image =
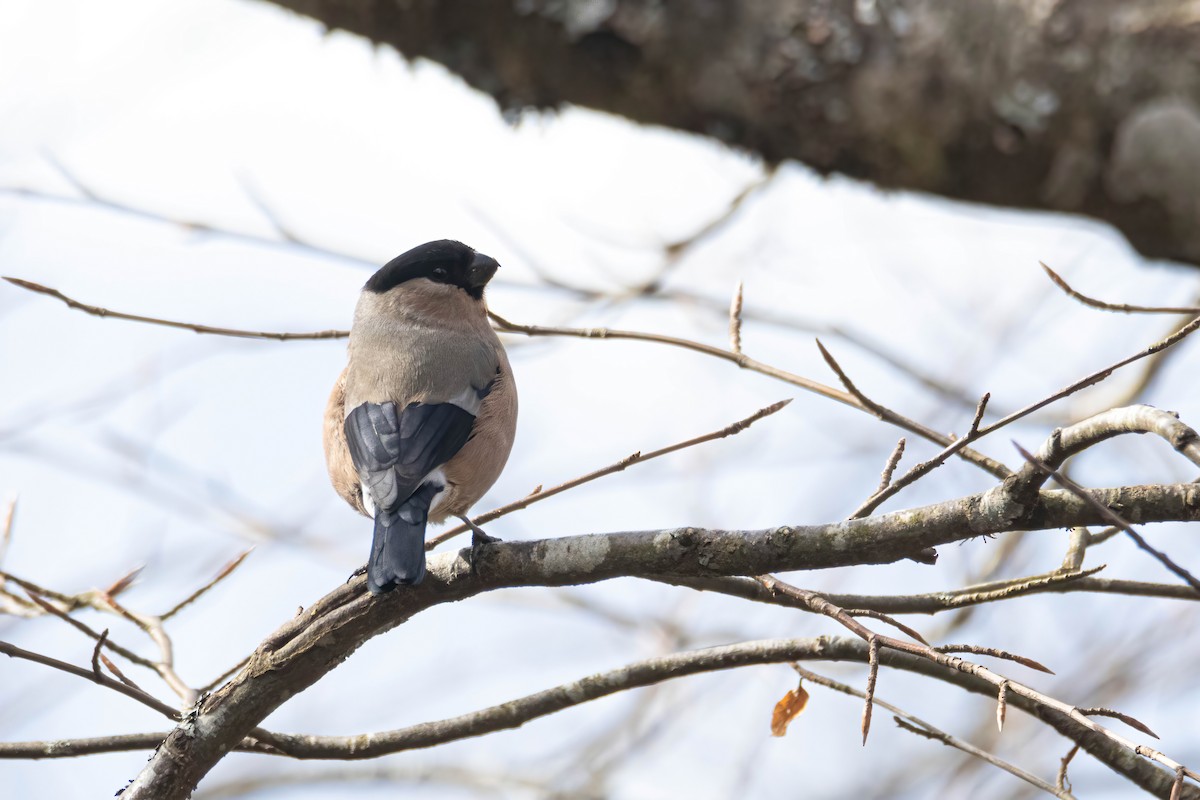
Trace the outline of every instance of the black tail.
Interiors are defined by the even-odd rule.
[[[425,577],[425,532],[430,502],[442,488],[426,483],[396,509],[389,511],[380,509],[376,512],[371,556],[368,565],[368,589],[374,596],[389,591],[397,585],[416,585]]]

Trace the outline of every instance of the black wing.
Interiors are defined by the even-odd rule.
[[[476,416],[451,403],[430,404],[412,403],[399,412],[394,401],[381,404],[365,403],[352,410],[345,420],[344,428],[352,461],[378,512],[394,510],[414,493],[428,474],[454,456],[468,440]]]

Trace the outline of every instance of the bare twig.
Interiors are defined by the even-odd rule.
[[[646,453],[636,452],[608,466],[546,489],[539,487],[533,492],[521,499],[473,517],[475,525],[481,525],[586,483],[623,470],[633,465],[647,461],[696,445],[738,434],[756,422],[781,410],[790,403],[792,399],[786,399],[763,408],[751,415],[719,430]],[[430,550],[450,539],[470,529],[464,524],[450,529],[427,541],[425,550]]]
[[[998,732],[1002,732],[1006,716],[1007,706],[1007,697],[1008,681],[1004,681],[1000,685],[997,698],[996,719]]]
[[[968,444],[994,432],[1054,402],[1102,381],[1119,368],[1162,351],[1176,344],[1200,328],[1200,317],[1196,317],[1191,322],[1145,349],[1095,372],[1044,398],[1013,412],[994,423],[978,428],[974,435],[955,440],[932,458],[916,465],[886,488],[876,494],[857,509],[851,518],[860,518],[870,513],[895,494],[945,462],[949,457],[961,451]]]
[[[91,661],[92,665],[93,673],[98,677],[102,676],[99,659],[101,655],[101,649],[106,642],[109,630],[105,629],[101,634],[94,647]]]
[[[848,615],[852,617],[857,617],[864,616],[880,620],[900,630],[915,640],[924,644],[928,644],[925,638],[916,630],[881,612],[871,609],[865,609],[849,608],[845,610]]]
[[[70,616],[67,610],[61,609],[27,586],[23,586],[31,600],[45,612],[57,617],[95,641],[105,639],[104,647],[131,662],[147,668],[154,669],[154,662],[141,656],[109,639],[86,624]],[[84,606],[95,607],[85,602],[81,601],[77,603],[68,605],[68,609]]]
[[[733,197],[722,212],[706,222],[696,230],[684,238],[668,244],[663,248],[668,258],[677,259],[688,250],[718,230],[734,218],[746,200],[758,191],[771,183],[776,174],[774,169],[769,169],[762,176],[750,182]]]
[[[967,437],[975,436],[978,432],[979,427],[985,413],[987,405],[991,396],[990,392],[982,395],[976,408],[974,416],[967,433]]]
[[[1049,674],[1056,674],[1051,670],[1037,661],[999,649],[967,644],[938,645],[934,649],[942,653],[969,653],[979,655],[985,655],[1015,662],[1034,670]]]
[[[249,548],[237,556],[220,569],[212,579],[164,613],[159,615],[159,619],[164,622],[195,601],[238,568],[254,548]]]
[[[335,339],[348,337],[349,332],[341,330],[330,330],[300,333],[255,331],[217,327],[125,313],[83,303],[73,299],[55,289],[27,280],[6,276],[2,279],[21,288],[55,298],[63,302],[70,308],[82,311],[90,315],[146,323],[173,328],[189,330],[199,334],[208,334],[239,338],[255,338],[281,341]]]
[[[864,697],[864,706],[861,721],[862,743],[865,746],[869,733],[872,715],[872,711],[875,688],[877,683],[879,662],[878,663],[879,642],[876,636],[872,635],[867,638],[868,648],[868,675]]]
[[[896,716],[892,718],[900,728],[929,739],[934,740],[976,756],[1005,770],[1027,782],[1039,789],[1060,798],[1072,798],[1073,796],[1069,791],[1055,787],[1031,774],[987,752],[969,745],[962,741],[943,733],[937,732],[913,725]]]
[[[131,689],[141,692],[145,691],[134,681],[123,673],[115,663],[106,656],[101,653],[98,658],[110,672],[123,684]]]
[[[1093,732],[1145,758],[1157,761],[1172,770],[1179,769],[1182,765],[1155,749],[1136,744],[1095,722],[1072,706],[998,674],[985,667],[943,652],[938,648],[907,642],[870,631],[849,617],[845,612],[818,593],[791,586],[769,575],[759,575],[754,579],[771,591],[785,594],[808,606],[812,610],[835,619],[853,633],[869,643],[910,654],[943,666],[980,678],[998,688],[1003,683],[1007,685],[1006,692],[1022,697],[1039,707],[1064,714]],[[976,652],[1016,660],[1027,666],[1049,672],[1046,668],[1036,662],[993,649],[951,644],[948,650]],[[869,726],[869,712],[864,712],[864,723]],[[1192,770],[1186,770],[1187,776],[1198,779]]]
[[[159,660],[153,662],[153,668],[174,692],[178,695],[185,706],[192,706],[198,698],[198,692],[187,685],[175,670],[173,644],[163,626],[161,617],[131,611],[120,604],[110,595],[103,595],[102,599],[110,608],[136,625],[147,634],[159,649]]]
[[[955,590],[909,595],[874,595],[827,593],[825,597],[837,605],[859,612],[870,610],[888,613],[911,613],[932,614],[1041,593],[1091,593],[1118,594],[1128,596],[1200,601],[1200,596],[1190,586],[1088,577],[1106,568],[1101,565],[1091,569],[1074,573],[1053,572],[1042,575],[987,583]],[[684,578],[662,576],[658,581],[702,591],[712,591],[754,601],[794,608],[807,609],[804,605],[770,593],[751,579],[735,577]]]
[[[1200,593],[1200,581],[1189,571],[1178,564],[1164,553],[1151,546],[1127,521],[1109,508],[1098,503],[1081,486],[1050,467],[1014,441],[1014,446],[1027,461],[1053,479],[1066,490],[1093,506],[1107,522],[1120,528],[1136,543],[1139,548],[1150,554],[1168,569],[1186,582],[1198,593]]]
[[[251,659],[253,655],[247,655],[231,667],[208,683],[201,687],[198,691],[202,694],[210,692],[240,671]]]
[[[141,689],[107,677],[90,669],[84,669],[58,659],[29,651],[0,640],[0,654],[33,662],[62,671],[101,685],[125,695],[174,720],[180,718],[177,711]],[[107,661],[101,654],[101,659]]]
[[[1070,532],[1067,551],[1064,556],[1060,571],[1068,573],[1079,572],[1082,568],[1087,549],[1092,543],[1090,530],[1084,526],[1074,526]]]
[[[1144,723],[1129,715],[1107,708],[1098,707],[1096,708],[1080,708],[1079,712],[1087,716],[1103,716],[1117,719],[1134,728],[1156,739],[1160,738],[1157,734]]]
[[[985,761],[1049,793],[1066,800],[1071,800],[1072,796],[1060,787],[1055,787],[991,753],[976,747],[939,729],[933,725],[877,697],[872,701],[877,705],[893,713],[897,724],[907,730],[935,740]],[[796,664],[791,665],[804,679],[848,695],[864,699],[864,692],[847,685],[810,671]]]
[[[1076,743],[1061,760],[1056,780],[1056,789],[1063,791],[1070,791],[1071,787],[1067,777],[1067,773],[1068,765],[1080,749],[1080,744]]]
[[[657,334],[601,328],[578,328],[523,325],[511,322],[490,311],[489,315],[500,331],[531,336],[562,336],[589,339],[619,339],[652,342],[694,351],[733,363],[742,368],[772,377],[840,403],[876,414],[876,410],[868,408],[853,395],[753,359],[742,353],[733,353],[728,350],[681,338]],[[923,425],[884,408],[883,419],[889,423],[941,445],[949,444],[951,439]],[[954,453],[997,477],[1005,477],[1009,472],[1002,464],[972,450],[959,448]]]
[[[1098,309],[1126,313],[1173,314],[1184,314],[1195,315],[1200,314],[1200,307],[1160,307],[1110,303],[1089,297],[1075,290],[1059,275],[1044,263],[1039,262],[1042,267],[1049,277],[1062,291],[1083,304]]]
[[[905,438],[901,436],[889,457],[881,474],[879,485],[875,491],[880,492],[890,484],[896,468],[903,455],[906,444]]]
[[[742,353],[741,338],[743,294],[743,283],[739,281],[732,299],[729,314],[730,322],[729,326],[730,338],[730,348],[733,353],[738,354]]]

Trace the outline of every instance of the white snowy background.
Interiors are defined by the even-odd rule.
[[[0,33],[0,273],[43,283],[90,304],[170,319],[271,332],[347,328],[359,288],[376,266],[426,239],[458,238],[502,262],[489,305],[511,321],[648,330],[725,345],[729,294],[745,281],[745,350],[756,359],[835,385],[812,340],[818,334],[869,395],[939,430],[963,432],[973,408],[933,392],[843,335],[870,342],[972,397],[991,390],[994,419],[1158,339],[1175,319],[1113,315],[1082,308],[1048,284],[1039,259],[1091,294],[1125,302],[1189,304],[1200,284],[1194,269],[1144,262],[1108,227],[1069,217],[983,209],[872,188],[785,165],[725,223],[670,262],[663,247],[701,230],[765,172],[760,163],[711,142],[576,109],[506,121],[493,102],[445,71],[260,3],[230,0],[6,0]],[[237,340],[83,315],[52,299],[0,283],[0,500],[20,499],[3,570],[61,591],[100,587],[144,564],[124,604],[148,612],[168,609],[246,547],[256,548],[238,572],[170,623],[180,674],[204,685],[364,562],[370,528],[328,488],[320,447],[320,413],[344,358],[344,342]],[[900,432],[861,413],[695,353],[645,343],[506,337],[522,397],[518,439],[506,472],[477,508],[482,511],[624,457],[716,429],[786,396],[796,401],[744,433],[630,469],[488,525],[489,533],[510,539],[683,525],[747,528],[842,519],[869,494]],[[796,681],[782,664],[700,676],[591,703],[501,734],[345,767],[234,754],[210,773],[197,796],[345,797],[347,785],[316,780],[333,769],[378,778],[353,784],[356,797],[565,797],[664,798],[1019,797],[1024,784],[989,767],[956,774],[967,758],[896,728],[880,710],[866,748],[859,743],[859,701],[819,688],[785,739],[768,737],[770,708]],[[577,589],[505,591],[430,610],[370,644],[265,721],[268,729],[329,735],[382,730],[463,713],[658,653],[752,638],[843,633],[827,619],[625,579]],[[1161,751],[1197,765],[1194,608],[1178,601],[1043,595],[976,609],[952,638],[1014,650],[1051,665],[1057,678],[1005,664],[1000,671],[1079,705],[1116,705],[1157,729]],[[166,729],[165,720],[127,698],[33,663],[0,659],[0,741],[53,739]],[[938,683],[884,671],[878,696],[1051,779],[1069,743],[1015,711],[997,736],[991,702]],[[937,567],[902,564],[790,576],[805,587],[878,593],[948,590],[984,576],[1001,540],[944,547]],[[0,797],[65,799],[110,796],[141,768],[146,752],[0,764]],[[1074,467],[1077,479],[1092,486],[1192,479],[1186,464],[1159,440],[1126,437],[1089,451]],[[1013,437],[1032,448],[1055,426],[1105,408],[1138,377],[1136,366],[989,439],[979,449],[1014,465]],[[59,620],[0,617],[0,639],[87,665],[93,643]],[[1186,342],[1143,397],[1200,425],[1197,342]],[[986,474],[957,461],[897,496],[886,510],[938,501],[989,487]],[[1088,555],[1112,577],[1173,580],[1146,555],[1119,538]],[[1061,560],[1066,533],[1032,534],[998,578],[1047,571]],[[1134,787],[1081,754],[1070,770],[1079,797],[1127,798]],[[1147,533],[1185,565],[1200,566],[1200,549],[1181,526],[1158,526]],[[153,657],[148,641],[110,617],[80,616]],[[644,282],[661,279],[661,294],[686,293],[691,301],[630,297]],[[811,665],[861,687],[862,667]],[[142,685],[169,701],[174,697],[150,673],[129,668]],[[902,469],[935,451],[912,436]],[[545,285],[543,278],[608,295],[594,300]],[[949,619],[907,618],[933,637]],[[239,781],[268,778],[260,791]]]

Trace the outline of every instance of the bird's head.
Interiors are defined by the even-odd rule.
[[[439,240],[420,245],[394,258],[375,273],[364,286],[364,291],[379,294],[383,294],[410,281],[429,281],[458,288],[477,300],[482,299],[484,289],[499,267],[495,259],[477,252],[466,245],[452,240]]]

